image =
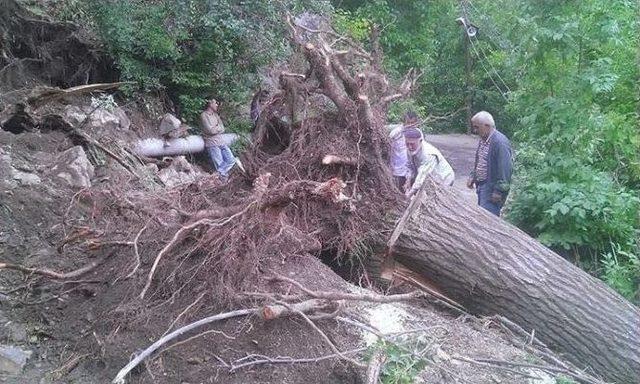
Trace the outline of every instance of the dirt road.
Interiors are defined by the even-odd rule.
[[[474,204],[477,203],[477,198],[474,190],[471,190],[466,187],[466,183],[468,176],[473,169],[475,158],[475,153],[478,141],[478,136],[462,134],[440,134],[436,135],[425,135],[425,139],[439,149],[454,169],[456,176],[454,187],[470,202]]]

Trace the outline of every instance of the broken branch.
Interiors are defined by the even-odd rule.
[[[75,278],[87,273],[96,268],[100,264],[97,262],[93,262],[83,267],[76,270],[64,273],[54,271],[44,268],[43,269],[26,267],[17,264],[7,263],[0,263],[0,269],[7,269],[16,270],[28,274],[36,274],[48,277],[54,279],[64,279]]]
[[[367,293],[353,294],[338,292],[328,292],[314,291],[310,290],[297,281],[293,279],[277,274],[276,274],[270,279],[276,281],[281,281],[291,283],[308,295],[316,299],[333,300],[363,301],[368,302],[387,303],[410,300],[412,299],[424,297],[425,293],[418,291],[404,294],[386,295],[381,295],[373,293]],[[296,297],[295,295],[290,298]]]
[[[297,359],[289,357],[277,357],[273,358],[262,355],[251,355],[238,360],[232,364],[230,372],[233,372],[245,367],[249,366],[265,364],[285,364],[308,363],[314,363],[339,357],[341,356],[333,352],[333,354],[326,355],[314,358],[299,358]],[[341,352],[343,356],[355,354],[366,351],[367,347],[359,348]],[[249,359],[247,358],[254,358],[256,359],[236,365],[233,364]]]
[[[259,315],[266,320],[271,320],[280,317],[288,316],[292,314],[298,314],[307,317],[303,313],[322,309],[326,306],[317,300],[308,300],[310,301],[289,305],[280,302],[279,308],[274,309],[272,305],[270,309],[260,308],[251,308],[238,310],[222,313],[199,320],[178,329],[162,337],[138,355],[119,371],[115,378],[112,381],[113,384],[125,384],[125,378],[131,370],[164,345],[178,337],[192,330],[211,323],[231,318],[247,316],[255,314]],[[269,318],[264,316],[265,312],[269,314]],[[340,355],[339,350],[336,354]],[[350,361],[353,359],[345,358]]]
[[[136,82],[126,81],[125,82],[105,83],[101,83],[82,85],[65,89],[47,87],[41,90],[36,94],[29,97],[27,101],[32,105],[43,104],[62,97],[81,94],[96,91],[103,91],[118,88],[123,85],[132,84]]]
[[[112,381],[113,384],[125,384],[125,378],[131,370],[152,354],[162,346],[172,340],[194,329],[210,323],[235,317],[246,316],[256,312],[257,308],[250,308],[223,313],[205,318],[178,329],[161,338],[154,343],[138,355],[119,371],[115,378]]]
[[[379,348],[375,351],[367,368],[366,384],[377,384],[379,380],[381,369],[385,362],[386,356],[383,350]]]
[[[358,162],[356,158],[339,156],[337,155],[325,155],[322,160],[322,164],[325,165],[349,165],[353,166],[357,165]]]

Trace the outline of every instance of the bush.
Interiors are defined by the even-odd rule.
[[[637,247],[633,239],[638,239],[640,224],[640,198],[634,193],[618,183],[606,173],[584,164],[572,157],[544,155],[536,149],[526,147],[520,150],[513,195],[506,217],[516,225],[538,239],[544,244],[566,255],[571,253],[580,265],[597,275],[624,296],[630,299],[636,295],[640,274],[638,266]],[[535,167],[531,164],[533,158],[537,159]],[[523,167],[522,162],[529,162],[528,166]]]
[[[638,215],[640,211],[640,199],[615,182],[603,172],[598,171],[571,158],[551,158],[542,160],[537,168],[525,170],[519,167],[515,194],[507,216],[515,224],[536,237],[546,245],[567,250],[587,247],[599,252],[607,248],[611,241],[625,244],[633,237],[638,226]]]
[[[194,122],[205,104],[207,98],[214,96],[228,102],[248,101],[259,80],[257,73],[260,67],[268,65],[286,54],[288,49],[285,37],[288,33],[282,20],[283,13],[288,10],[295,12],[303,8],[303,2],[298,0],[292,0],[276,3],[253,0],[241,2],[226,0],[184,0],[178,1],[162,0],[151,2],[140,0],[115,0],[107,2],[92,0],[87,3],[86,8],[96,30],[114,58],[123,79],[136,81],[140,91],[159,90],[165,91],[176,105],[183,120]],[[333,10],[327,1],[319,0],[304,8],[312,12],[327,13]],[[67,0],[71,3],[78,4],[76,0]]]
[[[640,301],[639,289],[640,279],[640,252],[638,252],[638,246],[633,244],[627,244],[624,246],[615,243],[611,243],[610,251],[603,254],[602,259],[602,266],[603,270],[601,274],[606,283],[628,299],[636,302]],[[623,249],[634,249],[634,251],[626,251]]]

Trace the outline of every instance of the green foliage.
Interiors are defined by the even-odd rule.
[[[285,24],[281,21],[284,11],[298,12],[303,8],[304,2],[297,0],[284,1],[276,3],[253,0],[241,2],[229,0],[184,0],[176,1],[162,0],[151,2],[140,0],[117,0],[106,2],[92,0],[87,2],[86,9],[95,25],[98,33],[115,59],[123,79],[136,81],[141,91],[164,90],[177,105],[182,119],[194,122],[208,98],[214,96],[226,102],[248,101],[258,81],[257,75],[258,69],[279,59],[287,53]],[[327,2],[320,0],[303,9],[313,12],[327,13],[332,9]],[[70,5],[76,4],[75,0],[67,0]]]
[[[334,1],[335,6],[339,8],[336,18],[339,29],[364,42],[369,40],[369,26],[378,25],[381,31],[380,42],[384,55],[384,65],[391,78],[399,81],[410,68],[417,68],[424,72],[418,83],[417,91],[413,95],[413,109],[421,110],[423,115],[443,115],[460,109],[464,104],[465,89],[464,84],[464,57],[462,48],[461,29],[454,21],[458,16],[455,2],[393,1],[382,0],[366,1]],[[453,119],[434,124],[434,130],[459,131],[466,131],[466,125],[463,114],[457,114]],[[397,121],[397,117],[405,111],[396,106],[392,111],[392,121]]]
[[[382,350],[386,358],[380,374],[380,382],[384,384],[410,384],[414,383],[418,375],[427,365],[427,361],[417,353],[421,349],[425,349],[426,341],[421,337],[417,337],[410,342],[406,340],[395,343],[381,340],[372,346],[369,356],[373,356],[373,351]],[[420,344],[423,348],[417,348]]]
[[[527,153],[520,151],[521,156],[537,156],[537,165],[531,168],[519,167],[514,197],[508,213],[508,218],[522,229],[538,237],[540,241],[549,246],[569,250],[588,248],[595,252],[601,252],[608,247],[611,241],[626,243],[633,236],[638,225],[638,214],[640,214],[640,199],[615,182],[605,173],[583,164],[569,157],[545,155],[541,153]]]
[[[351,11],[342,9],[338,9],[334,14],[333,20],[333,24],[337,31],[349,36],[358,41],[364,42],[369,38],[371,29],[373,25],[372,20],[364,17],[356,15]]]
[[[405,112],[411,110],[415,112],[420,120],[425,119],[429,114],[428,108],[424,105],[420,104],[414,99],[405,99],[407,100],[402,100],[391,105],[388,112],[388,117],[389,123],[401,123]],[[422,126],[423,131],[427,132],[431,130],[432,127]]]
[[[553,3],[543,6],[529,1],[525,7],[517,7],[514,1],[501,5],[505,15],[515,15],[504,23],[514,42],[512,63],[522,73],[505,112],[518,122],[514,137],[519,142],[515,189],[509,214],[510,220],[552,248],[570,250],[578,259],[585,260],[584,255],[597,257],[588,267],[625,296],[632,297],[638,286],[637,269],[631,256],[637,253],[635,242],[640,226],[640,171],[640,137],[637,125],[637,94],[636,83],[639,75],[634,46],[637,4],[625,1],[611,3],[603,0],[591,0],[587,2],[570,1]]]
[[[629,300],[640,299],[638,296],[639,291],[638,284],[640,280],[640,253],[637,245],[630,244],[623,247],[620,244],[612,243],[609,251],[603,254],[602,260],[603,274],[603,278],[607,284],[615,289]],[[635,252],[628,252],[623,250],[626,249],[635,249]]]
[[[563,375],[560,375],[556,377],[555,382],[557,384],[578,384],[576,381],[571,378],[567,377]]]

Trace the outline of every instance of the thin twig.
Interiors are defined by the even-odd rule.
[[[138,355],[119,371],[115,378],[112,381],[113,384],[125,384],[125,378],[131,370],[141,363],[145,359],[166,343],[194,329],[210,323],[231,318],[250,315],[257,312],[258,308],[249,308],[222,313],[205,318],[178,329],[162,337]]]
[[[365,367],[365,365],[357,361],[342,354],[342,353],[328,337],[306,314],[284,302],[276,302],[288,308],[299,315],[324,339],[326,343],[340,358],[353,364],[359,367]]]
[[[338,316],[340,317],[336,317],[336,320],[342,322],[349,324],[362,329],[375,335],[381,339],[385,339],[385,334],[384,334],[378,329],[370,325],[365,324],[349,318]]]
[[[146,293],[150,287],[156,270],[162,257],[167,253],[178,243],[182,240],[184,235],[190,232],[194,229],[202,225],[206,225],[212,227],[221,227],[233,220],[235,218],[243,214],[257,202],[254,201],[249,204],[241,211],[220,222],[216,222],[205,218],[188,225],[181,227],[174,235],[170,241],[157,255],[147,278],[147,281],[139,296],[142,300],[144,298]]]
[[[530,375],[524,372],[519,371],[505,367],[500,366],[493,364],[491,364],[477,360],[460,356],[452,356],[452,359],[465,362],[472,364],[481,366],[485,367],[494,368],[500,369],[513,374],[537,380],[540,380],[540,377]]]
[[[189,305],[174,319],[165,332],[162,336],[165,336],[182,317],[205,296],[206,292],[202,292],[194,302],[193,302]]]
[[[278,274],[274,274],[273,280],[278,280],[290,283],[294,285],[309,296],[320,299],[331,300],[338,300],[359,301],[385,303],[404,301],[417,298],[424,297],[425,293],[418,291],[411,292],[406,294],[386,295],[382,295],[371,293],[352,294],[339,292],[330,292],[314,291],[310,290],[297,281],[292,279]],[[299,298],[299,296],[284,297],[288,299]]]
[[[138,241],[141,235],[147,228],[151,220],[149,220],[144,226],[137,234],[133,241],[134,252],[136,257],[136,263],[134,267],[129,274],[126,275],[125,278],[126,279],[130,278],[138,269],[141,264],[141,258],[139,252],[138,245]]]
[[[366,351],[368,347],[362,347],[360,348],[354,349],[341,352],[341,355],[335,353],[313,358],[303,358],[277,357],[273,358],[261,355],[252,355],[249,357],[260,357],[256,360],[254,360],[235,365],[238,361],[232,363],[231,366],[230,373],[249,366],[265,364],[286,364],[309,363],[314,363],[343,356],[355,354]],[[246,356],[243,360],[247,360]]]
[[[85,266],[76,270],[64,273],[54,271],[44,268],[43,269],[26,267],[17,264],[7,263],[0,263],[0,269],[7,269],[16,270],[24,273],[31,274],[36,274],[48,277],[54,279],[66,279],[78,277],[91,271],[96,268],[100,264],[97,262],[92,262]]]
[[[225,332],[213,329],[211,330],[205,331],[201,333],[197,334],[186,339],[173,344],[164,349],[157,354],[161,354],[166,352],[180,345],[185,344],[195,339],[212,333],[219,334],[230,340],[235,340],[235,338],[226,334]]]

